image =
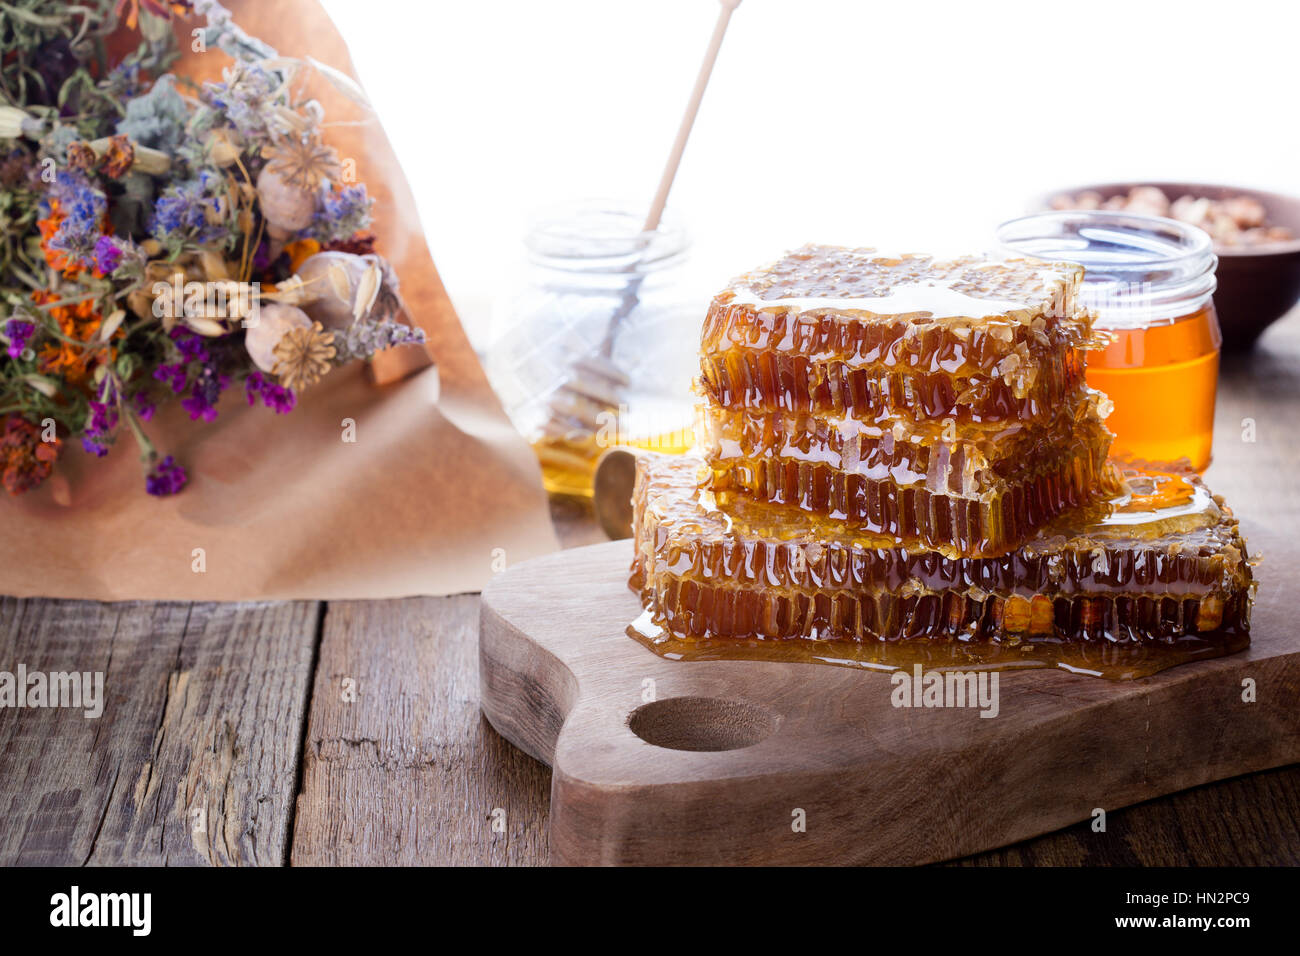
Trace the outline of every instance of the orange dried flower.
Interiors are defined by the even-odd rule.
[[[41,236],[40,247],[47,262],[52,268],[70,278],[76,276],[84,268],[79,264],[71,261],[64,252],[51,248],[48,244],[58,230],[65,216],[57,199],[49,199],[50,215],[37,221],[37,225]]]
[[[290,258],[289,268],[291,272],[296,273],[304,261],[322,250],[319,241],[309,238],[295,240],[287,244],[284,251]]]
[[[84,171],[93,170],[100,160],[93,149],[87,142],[76,141],[68,144],[67,149],[67,163],[70,168]]]
[[[97,152],[91,144],[81,141],[75,141],[67,145],[67,160],[69,168],[86,172],[98,171],[111,178],[120,178],[132,168],[135,160],[135,148],[129,137],[123,134],[117,134],[109,138],[102,154]]]
[[[135,158],[134,146],[125,134],[118,134],[110,137],[107,150],[102,158],[100,171],[105,175],[114,179],[120,178],[131,169]]]
[[[170,19],[172,15],[183,16],[192,10],[192,0],[172,0],[168,2],[161,0],[118,0],[114,11],[120,16],[126,11],[125,23],[129,29],[137,29],[141,8],[154,15],[163,19]]]
[[[66,253],[50,246],[49,242],[57,232],[66,215],[62,210],[58,199],[49,198],[50,214],[36,223],[41,236],[40,247],[45,258],[50,267],[69,279],[74,278],[86,270],[81,263],[71,260]],[[100,227],[106,235],[111,227],[106,217]]]
[[[5,418],[3,428],[0,432],[0,482],[10,495],[19,495],[36,487],[49,477],[62,446],[62,440],[55,436],[49,441],[43,441],[40,427],[17,415],[10,415]]]
[[[103,322],[103,317],[97,309],[95,300],[89,298],[73,304],[52,307],[49,311],[65,337],[76,341],[71,342],[59,340],[45,344],[38,355],[38,368],[44,373],[63,377],[73,384],[85,382],[98,362],[110,363],[116,359],[116,349],[109,345],[92,342]],[[33,299],[40,305],[58,300],[57,295],[46,290],[39,290],[33,293]]]

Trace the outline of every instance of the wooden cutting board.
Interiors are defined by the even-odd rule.
[[[482,710],[496,729],[520,748],[553,767],[550,840],[553,861],[565,864],[918,864],[971,854],[1074,824],[1094,827],[1097,813],[1208,782],[1300,760],[1300,642],[1282,581],[1266,577],[1255,608],[1251,649],[1229,657],[1179,666],[1140,681],[1114,682],[1052,670],[1001,672],[998,716],[983,719],[974,708],[903,709],[892,705],[890,675],[828,665],[747,661],[683,662],[663,659],[625,634],[641,609],[626,583],[632,545],[622,540],[524,562],[498,576],[483,594],[480,641]],[[1254,541],[1294,555],[1295,547],[1276,532]],[[1254,680],[1255,702],[1243,701],[1245,679]]]

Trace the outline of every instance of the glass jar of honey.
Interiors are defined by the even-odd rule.
[[[1209,235],[1195,227],[1169,219],[1114,212],[1072,211],[1038,214],[1003,223],[996,238],[1007,253],[1082,264],[1086,269],[1081,303],[1096,313],[1095,327],[1109,334],[1110,346],[1087,353],[1087,384],[1108,395],[1115,407],[1106,424],[1115,435],[1112,452],[1158,462],[1186,457],[1198,471],[1210,463],[1221,335],[1212,299],[1217,261]]]

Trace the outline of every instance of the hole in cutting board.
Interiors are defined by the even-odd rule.
[[[723,751],[740,749],[755,745],[768,737],[777,729],[779,717],[765,708],[742,700],[701,697],[676,697],[652,702],[641,706],[631,713],[628,724],[634,734],[651,745],[669,749],[687,751]]]

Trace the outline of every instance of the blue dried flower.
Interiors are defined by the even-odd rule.
[[[140,95],[144,86],[141,75],[141,68],[139,62],[121,62],[112,68],[101,84],[105,89],[116,94],[120,100],[134,99]]]
[[[42,218],[48,218],[53,214],[55,202],[61,217],[56,230],[48,241],[48,247],[64,254],[69,263],[88,269],[95,264],[95,246],[102,234],[102,228],[107,212],[107,200],[104,194],[94,187],[81,172],[74,170],[59,170],[41,204]]]
[[[313,220],[312,233],[322,242],[346,239],[367,228],[371,223],[370,210],[373,204],[364,185],[358,184],[336,191],[328,190],[323,193]]]
[[[271,114],[272,99],[280,85],[276,76],[256,63],[241,63],[226,71],[222,82],[204,84],[201,95],[203,102],[213,110],[223,115],[232,127],[246,140],[257,140],[266,138],[268,131],[267,119]]]
[[[188,241],[201,245],[220,243],[230,237],[230,231],[217,190],[221,184],[221,179],[209,170],[202,170],[197,177],[169,188],[155,203],[150,230],[156,239],[174,248]]]

